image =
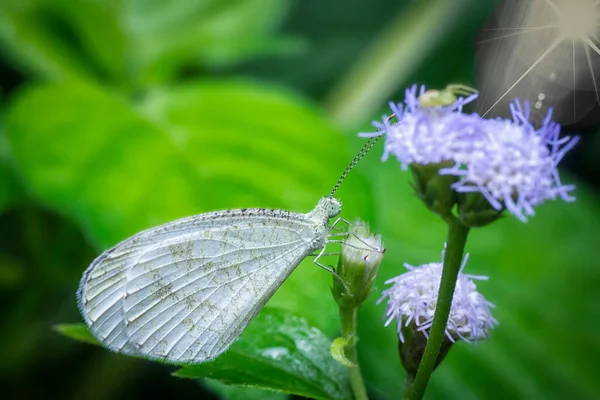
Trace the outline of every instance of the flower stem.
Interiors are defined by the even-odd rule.
[[[356,347],[357,337],[356,333],[357,323],[358,308],[354,306],[345,307],[340,305],[339,312],[341,327],[341,334],[346,340],[347,344],[344,349],[344,353],[349,361],[356,365],[352,367],[348,367],[350,382],[356,400],[368,400],[366,389],[358,362]]]
[[[422,399],[427,385],[436,363],[444,337],[457,279],[459,273],[469,229],[463,225],[455,218],[447,221],[449,227],[447,239],[447,245],[443,262],[443,269],[434,317],[426,347],[410,392],[405,398],[411,400],[418,400]]]
[[[414,374],[412,374],[408,373],[405,380],[403,391],[403,398],[407,398],[407,397],[412,389],[415,377]]]

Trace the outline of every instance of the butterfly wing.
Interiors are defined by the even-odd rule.
[[[324,244],[326,220],[317,224],[309,215],[276,210],[248,209],[204,214],[172,222],[140,233],[100,255],[84,273],[78,292],[80,310],[92,332],[103,344],[114,351],[180,362],[203,362],[218,356],[237,338],[276,290],[306,256]]]

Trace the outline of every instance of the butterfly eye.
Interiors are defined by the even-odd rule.
[[[333,218],[340,214],[341,210],[341,203],[336,199],[331,199],[328,209],[328,216],[329,218]]]

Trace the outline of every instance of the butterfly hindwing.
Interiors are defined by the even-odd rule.
[[[200,362],[212,359],[227,349],[299,263],[309,254],[325,243],[327,216],[315,218],[314,214],[303,214],[277,210],[248,209],[203,214],[175,221],[140,233],[121,243],[99,256],[84,274],[78,291],[80,309],[95,336],[104,344],[115,351],[180,362]]]

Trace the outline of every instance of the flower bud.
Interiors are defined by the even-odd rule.
[[[499,219],[503,216],[502,211],[495,208],[489,202],[481,193],[475,192],[458,193],[458,218],[463,225],[471,228],[485,226]]]
[[[409,376],[410,375],[415,376],[424,353],[428,338],[424,333],[419,331],[418,328],[413,321],[409,326],[402,327],[404,341],[399,341],[398,346],[399,354],[403,365]],[[447,336],[442,339],[442,345],[435,364],[435,368],[441,363],[454,343]]]
[[[383,258],[384,249],[380,235],[372,235],[369,230],[368,224],[357,221],[351,224],[348,235],[341,247],[341,253],[336,271],[337,274],[345,284],[346,287],[335,278],[332,291],[334,298],[340,307],[359,307],[365,300],[368,296],[379,267]]]
[[[449,167],[453,163],[446,163],[442,162],[438,164],[429,164],[425,165],[419,164],[411,164],[410,167],[413,178],[413,187],[417,195],[430,211],[442,216],[449,215],[457,200],[457,193],[452,189],[452,185],[458,180],[455,176],[449,175],[439,175],[439,169]]]

